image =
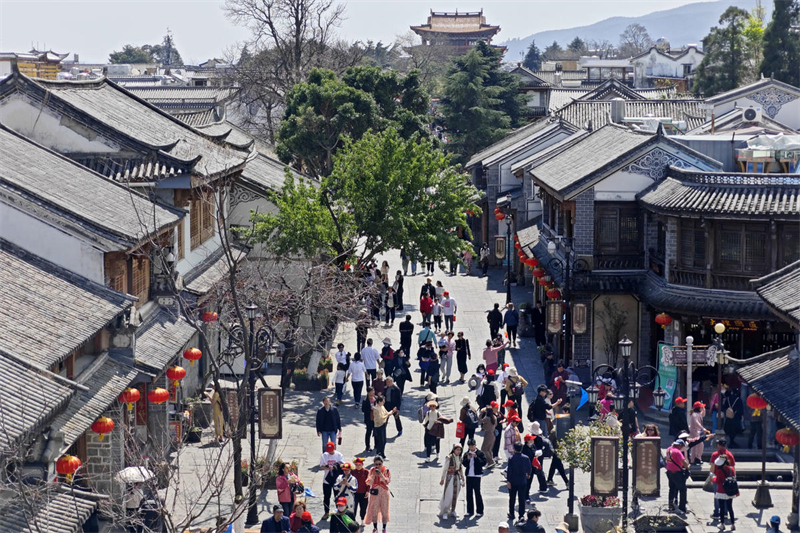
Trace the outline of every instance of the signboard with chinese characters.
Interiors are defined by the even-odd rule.
[[[686,346],[676,346],[664,345],[661,355],[661,364],[664,366],[683,366],[687,365],[688,358]],[[706,365],[713,366],[716,362],[717,348],[714,344],[709,346],[693,346],[692,351],[692,360],[693,366],[698,365]]]
[[[182,421],[179,420],[175,421],[169,421],[169,431],[170,437],[173,443],[177,443],[181,442],[182,438]]]
[[[659,496],[660,490],[659,460],[660,456],[660,437],[636,437],[632,439],[633,451],[633,483],[634,493],[643,496]]]
[[[619,437],[591,436],[591,494],[601,496],[616,496],[618,492],[617,482],[618,476]]]
[[[259,391],[259,439],[278,439],[282,438],[282,414],[281,389],[263,389]]]
[[[501,260],[506,257],[506,249],[507,247],[506,242],[506,238],[503,236],[495,236],[495,257]]]
[[[549,300],[546,304],[546,317],[547,331],[552,334],[557,334],[561,333],[562,329],[563,305],[563,301],[559,300]]]
[[[586,333],[587,327],[587,306],[584,304],[574,304],[572,308],[572,325],[574,334],[582,334]]]
[[[224,399],[227,404],[229,416],[230,416],[230,427],[234,432],[238,426],[239,407],[238,400],[238,394],[236,389],[224,389]],[[248,400],[247,396],[245,396],[245,402],[249,401]]]

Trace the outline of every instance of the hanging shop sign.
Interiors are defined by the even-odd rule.
[[[281,389],[262,389],[259,393],[259,435],[260,439],[278,439],[282,438],[282,414]]]
[[[507,246],[506,241],[506,237],[502,236],[495,236],[495,257],[501,260],[506,257],[506,250]]]
[[[664,345],[661,354],[661,362],[663,366],[686,366],[688,359],[687,346],[676,346]],[[712,366],[716,364],[717,348],[715,345],[703,346],[692,346],[692,360],[693,366],[704,365]]]
[[[572,325],[574,334],[584,334],[587,330],[587,305],[580,303],[578,304],[574,304],[572,308]]]
[[[561,333],[562,329],[563,305],[563,301],[559,300],[550,300],[546,302],[546,315],[547,331],[552,334],[557,334]]]

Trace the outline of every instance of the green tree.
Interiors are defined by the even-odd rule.
[[[181,66],[184,64],[180,54],[174,45],[174,41],[170,32],[168,32],[165,36],[161,44],[150,46],[144,46],[143,49],[148,48],[154,61],[160,63],[164,66]]]
[[[483,42],[479,43],[464,55],[454,59],[445,82],[443,105],[444,122],[449,139],[447,150],[454,154],[455,162],[464,163],[471,155],[502,138],[511,128],[519,126],[523,122],[525,109],[524,99],[519,90],[521,83],[517,77],[500,69],[501,52]]]
[[[552,61],[560,59],[563,54],[563,50],[559,44],[555,41],[543,50],[543,59]]]
[[[745,56],[747,45],[744,35],[745,26],[749,16],[748,12],[732,5],[722,15],[719,20],[720,27],[712,28],[710,32],[703,40],[705,55],[698,67],[693,89],[697,93],[703,92],[707,97],[733,89],[740,85],[746,77],[747,71]]]
[[[567,50],[576,54],[584,53],[587,49],[587,45],[583,40],[576,36],[567,46]]]
[[[535,41],[531,41],[525,56],[522,63],[524,67],[528,68],[530,70],[535,71],[540,70],[542,60],[541,53],[537,46],[536,47]]]
[[[761,5],[760,0],[758,0],[756,6],[751,10],[743,32],[746,44],[747,77],[747,81],[751,82],[756,80],[758,70],[763,59],[763,46],[765,10]]]
[[[766,77],[772,77],[777,80],[800,87],[800,35],[791,27],[800,23],[800,6],[797,1],[787,0],[775,0],[774,8],[771,21],[764,32],[763,41],[763,60],[760,66],[760,74]]]
[[[113,51],[109,56],[109,62],[113,64],[124,64],[147,63],[153,63],[153,58],[148,48],[129,45],[124,45],[122,51]]]
[[[278,211],[273,214],[253,214],[254,237],[278,256],[297,255],[304,257],[329,256],[337,265],[357,261],[368,261],[378,254],[403,247],[430,258],[455,260],[460,252],[468,247],[468,243],[457,236],[456,227],[463,227],[469,236],[465,212],[478,209],[474,204],[480,195],[465,176],[459,173],[443,152],[433,146],[431,139],[417,135],[406,141],[393,127],[382,132],[366,134],[357,140],[346,138],[343,146],[334,157],[333,171],[322,179],[318,186],[287,176],[283,190],[270,196]]]

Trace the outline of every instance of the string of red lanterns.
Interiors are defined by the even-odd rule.
[[[800,442],[800,435],[788,428],[782,428],[776,432],[775,438],[779,443],[783,445],[783,452],[788,453],[790,447],[795,446]]]

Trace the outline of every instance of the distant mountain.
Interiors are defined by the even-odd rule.
[[[584,40],[607,40],[617,46],[619,42],[619,36],[629,24],[638,23],[644,26],[653,40],[663,37],[667,38],[674,49],[690,43],[701,44],[701,39],[708,34],[710,28],[717,25],[720,16],[731,4],[750,11],[756,5],[755,0],[721,0],[713,2],[704,2],[689,4],[668,10],[660,11],[637,17],[612,17],[590,25],[567,29],[543,31],[520,39],[512,39],[499,44],[509,47],[505,57],[506,61],[515,62],[521,60],[520,52],[524,53],[530,45],[531,40],[535,40],[540,51],[556,40],[563,48],[577,36]],[[771,15],[773,3],[769,0],[761,2],[767,13],[766,23]]]

